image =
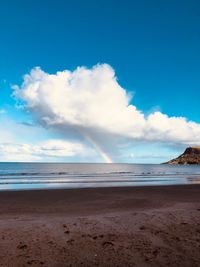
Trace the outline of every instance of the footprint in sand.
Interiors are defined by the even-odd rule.
[[[63,232],[66,234],[69,234],[70,232],[71,231],[67,230]],[[63,228],[66,229],[68,228],[66,224],[63,224]]]
[[[115,243],[108,241],[106,241],[102,243],[103,248],[104,247],[108,247],[112,246],[113,248],[114,244]]]
[[[44,262],[43,261],[37,262],[39,261],[37,260],[31,260],[27,262],[28,265],[37,264],[37,267],[39,262],[40,265],[44,265]]]
[[[23,249],[21,250],[27,249],[27,245],[20,242],[20,244],[16,247],[19,249]]]

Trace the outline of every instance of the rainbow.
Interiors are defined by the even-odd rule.
[[[100,155],[105,162],[108,163],[113,163],[112,159],[111,158],[103,149],[94,139],[91,139],[93,138],[84,132],[82,131],[80,132],[84,135],[85,139],[89,141],[95,149]]]

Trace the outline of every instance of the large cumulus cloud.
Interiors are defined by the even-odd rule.
[[[75,128],[81,129],[87,136],[92,134],[94,140],[95,132],[99,132],[103,140],[102,136],[117,136],[135,140],[154,141],[187,144],[200,144],[200,124],[189,121],[185,118],[181,117],[170,117],[160,112],[154,112],[146,117],[143,112],[137,109],[137,107],[130,103],[132,97],[119,84],[112,67],[106,64],[100,64],[89,69],[85,67],[79,67],[73,71],[66,70],[58,72],[55,74],[49,74],[45,72],[38,67],[32,69],[30,73],[25,75],[22,86],[14,86],[14,93],[16,98],[21,100],[26,109],[32,112],[40,124],[62,129],[66,127],[66,129]]]

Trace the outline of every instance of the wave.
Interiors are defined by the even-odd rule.
[[[130,172],[115,172],[95,173],[85,173],[83,174],[79,173],[61,172],[39,172],[35,173],[29,172],[21,172],[11,173],[7,172],[9,173],[0,173],[0,179],[5,178],[9,179],[13,177],[17,178],[30,177],[38,177],[42,178],[49,177],[61,177],[59,176],[68,177],[75,177],[73,178],[80,177],[89,177],[87,178],[94,177],[101,177],[103,178],[107,176],[111,176],[130,177],[152,177],[150,176],[161,177],[166,176],[170,177],[174,177],[182,175],[183,176],[190,176],[188,175],[195,176],[200,176],[200,173],[190,173],[186,172],[172,173],[161,173],[151,172],[143,173],[145,172],[140,173]]]
[[[148,181],[142,180],[144,179],[141,179],[137,180],[131,180],[133,181],[127,180],[107,180],[101,181],[97,180],[93,182],[94,184],[99,183],[116,183],[114,182],[123,183],[138,183],[138,182],[142,183],[146,183]],[[45,184],[72,184],[87,183],[91,184],[91,181],[86,180],[82,181],[53,181],[47,180],[49,181],[45,181]],[[44,184],[44,181],[38,180],[40,181],[14,181],[10,182],[6,181],[4,182],[0,181],[0,185],[13,184]],[[155,179],[148,182],[158,182],[159,181]],[[165,182],[170,181],[172,181],[166,179]]]

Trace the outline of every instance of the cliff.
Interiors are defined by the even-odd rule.
[[[190,147],[186,148],[185,152],[178,157],[167,162],[164,164],[200,164],[200,146],[195,146],[197,147]]]

